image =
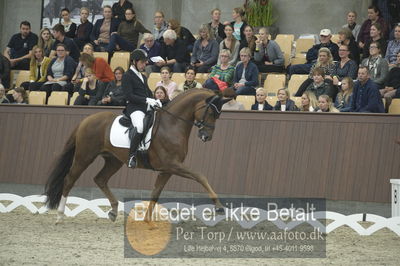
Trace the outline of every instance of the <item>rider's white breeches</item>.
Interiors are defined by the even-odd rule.
[[[143,133],[143,120],[146,114],[141,111],[134,111],[130,116],[133,126],[136,127],[138,133]]]

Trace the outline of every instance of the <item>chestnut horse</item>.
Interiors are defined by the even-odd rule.
[[[217,211],[223,211],[222,205],[204,175],[192,171],[183,165],[188,149],[188,141],[193,125],[199,128],[198,137],[203,141],[210,141],[215,127],[215,121],[219,117],[223,103],[230,100],[205,89],[193,89],[179,95],[165,107],[157,112],[152,134],[152,140],[148,152],[148,159],[153,169],[159,172],[151,196],[151,200],[146,215],[146,220],[149,221],[155,204],[158,200],[160,194],[171,175],[176,175],[197,181],[206,189],[215,206]],[[112,208],[107,215],[114,222],[118,213],[118,202],[110,190],[107,184],[112,175],[116,173],[128,159],[128,149],[113,147],[109,139],[110,129],[116,115],[110,112],[100,112],[87,117],[78,125],[69,138],[60,157],[56,161],[45,186],[46,203],[50,209],[58,208],[58,222],[62,221],[64,214],[66,199],[75,182],[86,168],[100,155],[104,158],[105,162],[104,166],[94,178],[95,182],[109,200]],[[144,168],[144,164],[138,157],[138,168]]]

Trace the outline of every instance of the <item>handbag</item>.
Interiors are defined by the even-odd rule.
[[[217,85],[220,90],[223,91],[227,88],[228,88],[228,83],[220,80],[221,79],[219,79],[215,77],[211,77],[211,78]]]

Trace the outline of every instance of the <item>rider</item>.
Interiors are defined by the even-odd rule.
[[[162,105],[160,101],[153,98],[153,95],[147,84],[147,78],[140,73],[146,68],[147,57],[146,53],[140,49],[135,49],[130,55],[130,59],[131,65],[129,70],[123,75],[122,82],[122,89],[127,100],[127,105],[124,111],[125,115],[130,117],[133,125],[133,129],[130,134],[130,138],[131,142],[130,146],[128,163],[128,167],[132,168],[136,168],[136,152],[140,143],[143,131],[143,120],[145,116],[145,113],[150,107],[155,108],[156,106],[161,107]]]

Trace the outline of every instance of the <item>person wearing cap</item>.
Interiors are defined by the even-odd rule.
[[[303,64],[293,65],[289,68],[289,75],[296,74],[308,74],[313,64],[317,61],[320,48],[324,47],[328,48],[331,52],[334,61],[338,61],[340,60],[338,52],[339,48],[337,44],[332,42],[331,40],[332,36],[330,29],[322,29],[320,32],[320,43],[315,45],[309,49],[306,55],[307,64]]]
[[[133,129],[128,133],[131,141],[128,162],[128,167],[132,168],[136,168],[136,153],[142,137],[143,129],[143,121],[146,111],[150,108],[161,107],[162,103],[158,100],[154,99],[151,91],[148,86],[147,79],[141,72],[145,70],[147,59],[147,55],[142,49],[136,49],[131,53],[130,58],[131,65],[128,71],[123,74],[122,81],[122,89],[127,101],[127,105],[124,111],[125,115],[131,118]]]

